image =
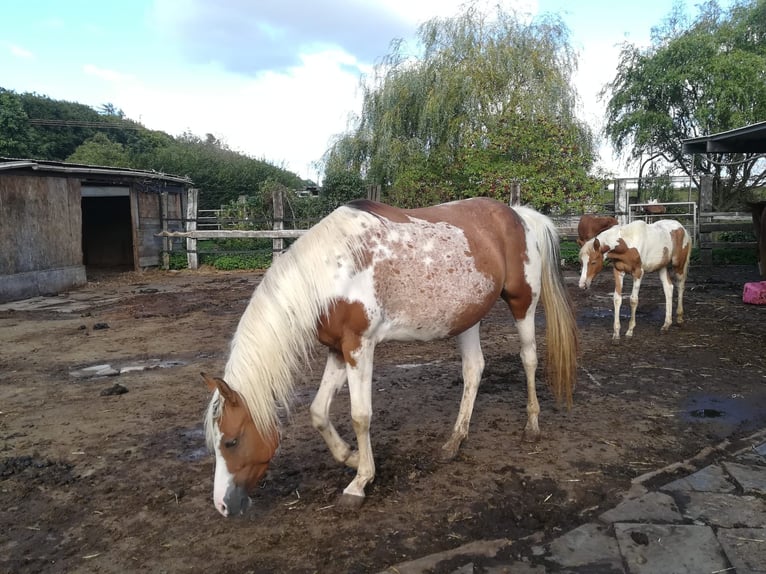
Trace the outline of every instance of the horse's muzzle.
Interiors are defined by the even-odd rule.
[[[226,517],[231,516],[236,516],[244,513],[249,507],[251,502],[246,490],[244,488],[237,486],[230,486],[225,495],[223,501],[223,506],[218,509],[221,514]]]

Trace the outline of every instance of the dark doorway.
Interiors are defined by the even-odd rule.
[[[83,236],[82,240],[84,263],[87,267],[134,270],[133,243],[129,196],[110,196],[108,197],[82,197],[82,222]]]

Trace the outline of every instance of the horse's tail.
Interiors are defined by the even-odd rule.
[[[537,238],[542,264],[541,283],[541,297],[546,317],[546,367],[548,383],[557,401],[566,401],[568,407],[572,406],[572,395],[576,380],[577,363],[579,351],[579,336],[571,301],[565,287],[560,267],[560,242],[558,233],[552,221],[547,217],[529,208],[514,208],[534,231]]]

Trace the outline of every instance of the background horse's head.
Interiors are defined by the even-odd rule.
[[[609,249],[607,245],[600,242],[597,237],[587,241],[581,248],[579,253],[579,257],[582,267],[579,285],[580,289],[588,289],[593,279],[603,268],[605,256]]]
[[[208,445],[214,452],[216,457],[213,499],[216,508],[223,516],[238,515],[245,511],[249,505],[249,496],[268,469],[271,460],[278,446],[278,431],[263,433],[258,430],[241,396],[222,379],[208,376],[202,372],[207,387],[214,392],[206,417],[206,433]]]

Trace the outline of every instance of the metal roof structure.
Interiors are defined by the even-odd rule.
[[[699,153],[766,153],[766,121],[747,126],[706,136],[682,140],[682,146],[683,152],[692,154]]]

